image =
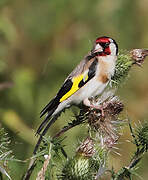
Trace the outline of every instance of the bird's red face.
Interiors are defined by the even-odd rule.
[[[118,51],[118,46],[116,42],[111,38],[104,36],[102,37],[100,37],[96,39],[93,50],[92,49],[92,54],[96,54],[96,56],[102,56],[113,55],[117,55]]]

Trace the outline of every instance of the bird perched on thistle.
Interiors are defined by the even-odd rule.
[[[87,106],[98,109],[101,107],[91,102],[90,98],[98,96],[102,93],[114,74],[118,51],[118,46],[114,39],[104,36],[96,39],[92,49],[77,66],[69,75],[64,82],[62,86],[55,97],[49,102],[41,112],[40,117],[44,116],[46,114],[45,120],[42,122],[37,131],[37,134],[40,134],[40,137],[35,148],[34,153],[35,154],[42,139],[42,136],[44,136],[49,128],[55,121],[57,117],[64,109],[68,108],[72,105],[78,105],[82,103]]]

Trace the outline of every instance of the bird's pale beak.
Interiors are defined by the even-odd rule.
[[[99,45],[101,44],[97,44],[95,47],[95,50],[94,48],[93,53],[99,53],[103,52],[103,50],[102,46]]]

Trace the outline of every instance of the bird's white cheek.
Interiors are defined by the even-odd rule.
[[[116,55],[116,47],[114,43],[112,43],[108,46],[110,47],[111,55]]]

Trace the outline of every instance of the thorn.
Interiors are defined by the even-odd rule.
[[[126,142],[131,143],[131,141],[129,140],[125,140]]]
[[[113,151],[113,152],[121,157],[122,155],[119,153],[115,151]]]
[[[120,150],[118,149],[121,149],[115,146],[113,146],[112,149]]]

